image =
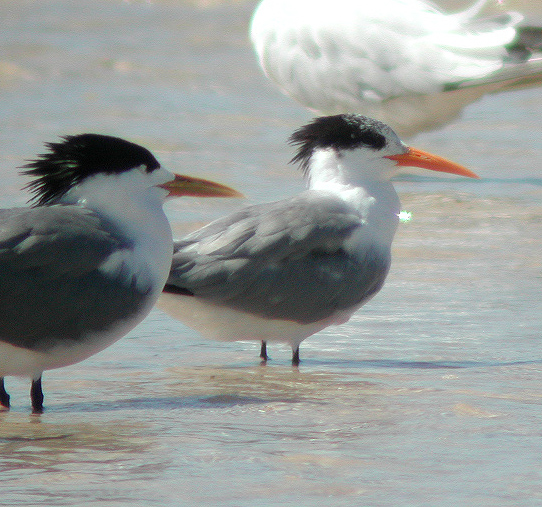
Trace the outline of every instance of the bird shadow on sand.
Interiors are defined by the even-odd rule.
[[[198,396],[152,396],[123,399],[118,399],[109,401],[83,402],[72,402],[64,404],[52,405],[46,408],[46,412],[100,412],[166,410],[174,410],[196,408],[206,408],[229,407],[246,405],[263,404],[268,403],[270,399],[232,394],[230,395]]]
[[[137,412],[168,411],[192,409],[232,409],[236,407],[265,405],[273,402],[286,403],[321,403],[320,396],[325,388],[335,389],[337,384],[353,373],[383,370],[445,370],[480,369],[537,365],[542,365],[542,359],[523,361],[413,361],[389,359],[369,360],[312,359],[307,357],[298,368],[278,362],[274,365],[248,367],[244,365],[224,367],[224,372],[235,373],[237,378],[226,383],[223,389],[218,385],[203,386],[197,394],[180,393],[167,395],[163,394],[91,401],[78,401],[61,404],[53,404],[46,408],[46,412]],[[378,389],[379,381],[372,382],[369,374],[363,373],[363,380],[359,379],[359,385],[363,385],[369,390]],[[257,373],[260,367],[265,373],[265,378],[259,380]],[[241,380],[244,373],[250,378],[246,381]],[[289,372],[294,372],[295,379],[291,378]]]

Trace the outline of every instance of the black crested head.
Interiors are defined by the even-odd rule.
[[[307,171],[310,159],[315,149],[353,150],[363,146],[378,151],[386,146],[386,138],[382,132],[390,131],[389,127],[381,122],[361,115],[353,114],[340,114],[332,116],[317,117],[310,123],[296,130],[289,139],[289,143],[299,148],[291,163],[299,163],[304,172]]]
[[[149,150],[143,147],[120,138],[104,135],[87,133],[78,135],[62,137],[63,141],[56,143],[45,143],[50,152],[40,155],[34,160],[23,166],[23,174],[36,178],[24,187],[34,194],[30,200],[35,206],[52,204],[62,197],[68,190],[88,177],[101,173],[110,174],[118,174],[142,166],[150,173],[161,166]]]

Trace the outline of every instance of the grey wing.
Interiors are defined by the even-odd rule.
[[[389,268],[389,252],[366,251],[364,256],[350,255],[343,247],[346,240],[363,226],[360,216],[337,198],[308,191],[294,198],[273,203],[248,207],[237,213],[219,220],[175,243],[172,270],[165,290],[206,298],[220,304],[268,318],[284,319],[304,323],[314,322],[328,317],[338,310],[345,310],[360,304],[380,289]]]
[[[75,206],[53,206],[27,209],[0,210],[0,339],[14,345],[35,350],[46,350],[59,341],[81,341],[88,332],[105,330],[120,319],[127,318],[141,309],[151,288],[133,279],[122,265],[115,271],[100,268],[113,252],[130,251],[131,247],[113,227],[91,211]]]

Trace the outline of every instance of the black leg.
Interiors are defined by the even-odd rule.
[[[293,350],[292,360],[292,364],[293,366],[297,366],[300,364],[299,349],[299,345],[297,348]]]
[[[5,408],[8,409],[10,408],[10,397],[8,393],[6,391],[4,385],[4,378],[0,376],[0,405]]]
[[[41,374],[37,379],[33,379],[31,389],[31,393],[30,391],[33,413],[35,414],[39,414],[43,413],[43,402],[44,398],[42,388]]]
[[[264,341],[262,340],[261,344],[260,357],[262,360],[264,362],[268,360],[267,350],[266,341]]]

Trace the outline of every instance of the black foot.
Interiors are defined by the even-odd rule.
[[[262,360],[262,362],[266,362],[269,359],[267,354],[267,350],[266,341],[264,341],[262,340],[261,344],[260,357]]]
[[[299,347],[297,347],[294,351],[293,349],[292,361],[292,365],[295,366],[299,366],[300,362],[299,351]]]
[[[8,393],[6,391],[4,385],[4,378],[0,376],[0,406],[4,408],[5,409],[9,409],[10,407],[10,397]]]
[[[32,405],[32,413],[39,414],[43,413],[43,402],[44,398],[42,389],[42,385],[41,376],[38,378],[33,380],[30,393]]]

